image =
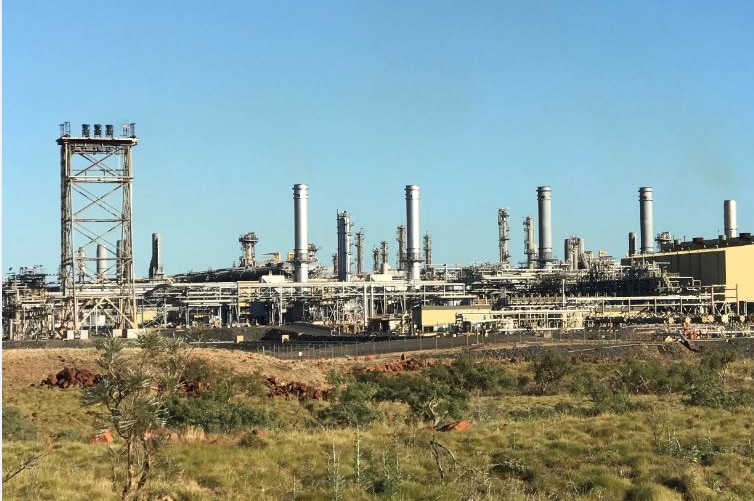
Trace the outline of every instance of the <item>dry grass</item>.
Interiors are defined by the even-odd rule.
[[[585,408],[590,403],[566,393],[544,396],[523,395],[512,389],[506,396],[472,398],[469,411],[474,427],[464,432],[441,434],[406,424],[407,410],[403,404],[382,403],[388,419],[369,428],[328,430],[312,426],[312,411],[326,403],[305,406],[294,400],[249,397],[246,401],[274,408],[288,426],[267,430],[258,447],[240,445],[244,435],[208,435],[198,428],[180,429],[180,440],[168,445],[168,458],[148,485],[152,498],[166,494],[177,500],[383,499],[492,499],[537,500],[541,499],[610,500],[754,499],[754,409],[713,409],[684,406],[679,395],[631,397],[643,406],[636,412],[592,416],[559,410],[565,402],[572,409]],[[5,473],[51,441],[55,451],[36,467],[25,471],[2,487],[6,499],[114,499],[107,446],[85,443],[102,416],[80,407],[78,391],[29,387],[65,364],[93,368],[94,353],[66,349],[59,355],[46,350],[4,351],[3,406],[12,405],[39,431],[34,441],[3,441],[3,469]],[[244,374],[261,371],[288,380],[323,381],[331,368],[345,369],[365,361],[314,362],[283,362],[253,355],[216,350],[196,351],[204,358]],[[739,361],[731,368],[731,377],[745,383],[751,376],[751,361]],[[433,438],[454,454],[442,456],[443,476],[428,446]],[[526,364],[510,367],[515,374],[527,372]]]

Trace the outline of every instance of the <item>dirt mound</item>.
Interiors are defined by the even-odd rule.
[[[89,388],[94,386],[102,380],[104,376],[85,369],[80,369],[66,367],[55,375],[51,374],[45,379],[41,381],[40,385],[46,385],[51,387],[55,386],[62,389],[73,387]]]

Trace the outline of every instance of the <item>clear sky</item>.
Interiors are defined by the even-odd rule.
[[[293,183],[309,184],[309,240],[321,246],[319,260],[328,265],[336,248],[336,211],[347,210],[366,239],[366,266],[371,267],[371,248],[388,239],[393,262],[396,226],[405,222],[404,185],[421,185],[420,232],[433,235],[433,263],[467,264],[497,261],[497,209],[509,208],[513,261],[523,261],[523,217],[537,214],[536,186],[552,186],[553,251],[562,258],[564,237],[583,236],[587,249],[625,255],[629,231],[639,231],[638,187],[654,187],[654,229],[687,238],[722,233],[724,199],[737,199],[739,231],[754,231],[754,2],[746,1],[384,1],[151,1],[103,2],[28,0],[3,3],[3,231],[3,267],[43,264],[47,272],[56,274],[60,256],[60,196],[58,124],[68,120],[77,136],[81,123],[135,123],[140,143],[134,150],[133,216],[136,274],[147,274],[152,232],[161,232],[166,273],[230,266],[241,254],[237,236],[251,230],[260,238],[256,253],[293,250]]]

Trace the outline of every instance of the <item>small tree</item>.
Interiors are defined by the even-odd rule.
[[[541,394],[545,394],[549,386],[560,382],[567,373],[569,368],[569,362],[566,356],[551,350],[546,350],[544,354],[534,361],[532,365],[534,376],[534,380],[538,387]]]
[[[164,426],[167,417],[166,403],[179,388],[188,360],[188,350],[184,342],[177,339],[167,339],[156,333],[147,333],[139,336],[135,343],[137,350],[128,353],[126,349],[130,344],[127,340],[110,337],[99,340],[96,347],[101,352],[96,364],[104,371],[103,377],[94,387],[84,390],[82,405],[102,405],[107,409],[111,426],[124,443],[119,449],[110,449],[115,453],[114,469],[119,464],[124,469],[125,479],[121,491],[121,500],[138,499],[151,473],[159,453],[167,441],[167,436],[150,436],[150,430]]]

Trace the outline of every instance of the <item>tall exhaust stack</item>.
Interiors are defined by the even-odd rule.
[[[337,275],[339,281],[349,281],[351,273],[350,267],[351,247],[351,226],[352,228],[351,217],[347,211],[337,213]]]
[[[407,185],[405,189],[407,224],[407,240],[406,259],[407,277],[409,280],[416,281],[420,280],[421,245],[419,231],[419,185]]]
[[[641,249],[642,254],[654,252],[653,239],[653,209],[652,205],[653,199],[653,189],[650,187],[642,187],[639,189],[640,201],[640,227]]]
[[[552,232],[551,209],[551,188],[547,186],[541,186],[537,188],[538,200],[539,224],[539,261],[540,267],[544,267],[546,263],[552,260]]]
[[[303,283],[308,281],[308,222],[307,218],[308,208],[308,187],[304,184],[295,184],[293,187],[294,209],[294,229],[295,233],[294,246],[294,281]]]
[[[152,255],[150,263],[149,274],[149,279],[159,279],[164,277],[163,268],[161,246],[161,235],[158,233],[152,233]]]
[[[737,225],[736,202],[735,200],[724,200],[724,233],[727,239],[732,239],[738,237]]]

